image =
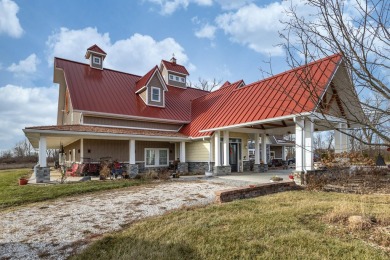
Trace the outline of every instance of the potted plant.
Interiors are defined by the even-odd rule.
[[[288,177],[289,177],[290,180],[294,180],[294,176],[291,172]]]
[[[18,181],[19,185],[27,185],[28,184],[28,180],[27,177],[23,176],[21,177],[20,177]]]

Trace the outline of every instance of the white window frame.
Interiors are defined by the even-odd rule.
[[[151,90],[151,101],[156,102],[161,102],[161,89],[157,87],[153,87],[152,85]],[[157,100],[152,97],[154,97],[153,92],[154,89],[157,89],[158,91],[158,98]]]
[[[182,83],[185,83],[186,80],[185,77],[180,76],[173,74],[169,74],[169,78],[170,80]]]
[[[145,167],[164,167],[169,165],[169,149],[167,148],[145,148],[144,151]],[[155,164],[153,165],[148,165],[147,162],[147,151],[149,150],[153,150],[155,155],[155,161],[154,159]],[[160,164],[160,152],[161,150],[165,150],[167,153],[167,164]]]
[[[96,64],[101,65],[101,57],[95,56],[93,56],[93,63]]]

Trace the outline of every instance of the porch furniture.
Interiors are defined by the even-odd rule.
[[[66,176],[73,176],[71,177],[77,176],[77,173],[76,173],[78,169],[79,165],[76,163],[72,164],[72,166],[70,170],[69,168],[66,172]]]

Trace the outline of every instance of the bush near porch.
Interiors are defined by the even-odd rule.
[[[31,169],[26,168],[25,169],[0,170],[0,210],[9,207],[35,202],[43,201],[56,198],[81,194],[86,193],[112,189],[122,188],[144,184],[150,182],[147,180],[130,180],[126,179],[111,181],[95,181],[59,184],[46,184],[32,185],[18,186],[18,179],[23,176],[31,175]]]
[[[80,254],[73,257],[73,259],[388,259],[390,255],[390,206],[390,197],[381,195],[363,195],[302,191],[292,191],[219,205],[214,205],[202,208],[192,208],[180,210],[166,215],[145,220],[134,224],[122,232],[111,234],[93,244]],[[348,220],[354,216],[358,216],[350,219],[367,219],[367,225],[356,225]]]

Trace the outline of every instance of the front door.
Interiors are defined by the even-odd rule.
[[[229,163],[231,167],[231,172],[238,172],[238,143],[230,143],[229,146]]]

